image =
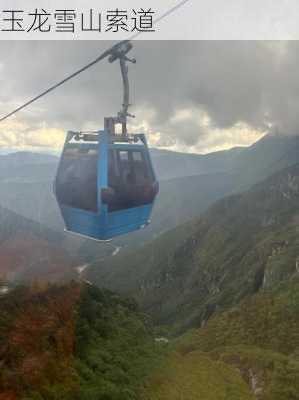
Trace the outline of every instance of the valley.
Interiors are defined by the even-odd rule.
[[[190,155],[153,150],[153,157],[161,182],[161,190],[149,228],[104,244],[66,235],[51,189],[51,184],[57,165],[57,157],[42,158],[36,154],[12,154],[0,156],[0,207],[0,400],[82,400],[197,400],[199,395],[202,399],[245,400],[286,400],[298,398],[299,358],[298,314],[299,250],[298,228],[299,214],[299,159],[297,155],[298,137],[270,137],[264,138],[249,148],[238,148],[205,156]],[[180,168],[165,168],[173,163]]]

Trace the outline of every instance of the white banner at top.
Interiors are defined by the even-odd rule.
[[[95,0],[0,0],[0,40],[122,40],[126,39],[147,40],[272,40],[299,39],[299,0],[120,0],[99,1]]]

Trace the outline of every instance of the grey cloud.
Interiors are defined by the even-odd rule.
[[[138,41],[131,55],[136,56],[138,63],[130,67],[130,79],[132,83],[132,112],[148,108],[155,111],[149,120],[153,128],[165,135],[161,143],[183,143],[187,145],[203,143],[209,132],[193,120],[174,123],[170,120],[177,111],[188,108],[196,111],[205,110],[210,117],[212,128],[229,128],[242,121],[255,129],[265,130],[272,124],[284,133],[299,133],[297,117],[299,104],[299,83],[298,72],[299,50],[297,42],[284,43],[244,42],[196,42]],[[45,42],[0,42],[0,79],[1,87],[0,100],[2,113],[30,98],[92,59],[112,44],[108,42]],[[104,116],[111,115],[118,111],[121,103],[122,89],[120,75],[117,64],[110,65],[106,62],[102,62],[37,103],[18,116],[30,125],[38,127],[44,123],[53,128],[80,129],[86,126],[100,127]]]

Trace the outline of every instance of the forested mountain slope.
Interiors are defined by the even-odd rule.
[[[290,281],[250,297],[225,312],[218,312],[201,328],[192,330],[168,343],[155,339],[155,330],[148,317],[140,312],[132,300],[121,297],[114,293],[91,286],[74,283],[62,286],[46,286],[18,287],[0,298],[0,400],[9,400],[166,400],[282,400],[298,399],[299,367],[299,283],[297,275]]]
[[[106,400],[110,399],[121,400],[138,400],[137,393],[147,375],[158,362],[161,355],[160,346],[155,343],[151,324],[147,318],[138,311],[134,302],[107,291],[103,291],[91,286],[73,283],[63,286],[48,286],[18,287],[0,299],[0,400]]]
[[[0,208],[0,278],[17,281],[39,280],[50,281],[58,281],[67,280],[74,276],[74,271],[73,269],[77,262],[65,249],[62,245],[63,239],[63,235],[49,229],[36,222],[23,217],[3,208]]]
[[[142,399],[147,400],[195,400],[199,399],[208,400],[220,399],[231,400],[287,400],[299,398],[299,278],[298,274],[292,281],[276,286],[273,290],[264,291],[243,301],[239,306],[235,306],[228,311],[217,314],[209,320],[204,327],[189,332],[177,340],[174,350],[165,359],[160,367],[149,377]]]
[[[98,284],[135,296],[146,311],[150,312],[159,323],[177,324],[179,330],[191,326],[197,326],[204,322],[217,309],[230,306],[240,301],[244,296],[255,293],[262,288],[267,288],[294,275],[298,269],[299,240],[298,235],[299,207],[299,164],[275,174],[246,192],[224,198],[206,211],[199,219],[189,226],[190,234],[182,240],[179,228],[158,238],[154,242],[127,256],[119,255],[94,264],[87,272],[89,278]]]

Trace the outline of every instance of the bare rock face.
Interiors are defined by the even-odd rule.
[[[257,400],[261,399],[263,394],[263,381],[260,375],[262,374],[260,373],[259,373],[253,370],[254,369],[249,369],[249,377],[250,387]]]

